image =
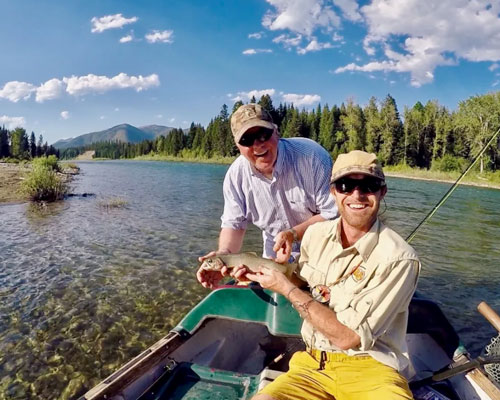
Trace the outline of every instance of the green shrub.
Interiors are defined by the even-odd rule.
[[[37,158],[34,158],[32,162],[34,167],[36,166],[40,166],[58,172],[62,171],[61,170],[58,161],[55,155],[50,155],[46,157],[45,156]]]
[[[56,171],[52,168],[48,167],[44,162],[33,162],[33,168],[22,183],[22,190],[32,201],[53,201],[62,199],[68,190],[68,187],[61,177],[57,175]]]
[[[448,172],[455,171],[462,172],[466,167],[467,162],[465,159],[446,154],[442,158],[434,160],[431,167],[431,170],[436,171]]]

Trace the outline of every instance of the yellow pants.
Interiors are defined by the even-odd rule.
[[[288,372],[279,376],[276,380],[262,389],[258,394],[267,394],[278,400],[334,400],[371,400],[414,399],[406,379],[395,370],[377,361],[369,356],[350,356],[340,353],[327,353],[327,359],[324,364],[324,369],[320,369],[319,352],[314,352],[314,357],[306,352],[296,352],[291,359]]]

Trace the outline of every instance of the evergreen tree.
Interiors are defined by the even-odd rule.
[[[383,165],[394,165],[403,160],[403,150],[404,146],[403,133],[403,127],[400,119],[395,100],[392,96],[388,95],[382,104],[380,115],[382,123],[381,128],[381,134],[382,140],[380,152],[380,160]]]
[[[404,114],[404,140],[403,163],[412,167],[418,166],[419,164],[418,158],[419,146],[419,139],[424,128],[424,107],[419,101],[410,109],[405,107]]]
[[[9,134],[8,130],[6,130],[4,126],[0,130],[0,158],[8,157],[10,156],[9,139]]]
[[[240,100],[239,100],[235,102],[233,106],[232,113],[234,113],[239,107],[243,105],[243,102]]]
[[[500,92],[496,92],[480,96],[475,96],[459,103],[459,108],[456,117],[455,123],[457,128],[463,131],[473,156],[478,154],[492,136],[500,127]],[[498,147],[495,146],[488,154],[481,157],[480,164],[480,173],[484,171],[486,163],[489,163],[492,168],[496,168],[498,152]]]
[[[28,140],[26,132],[24,128],[17,128],[11,132],[11,138],[10,136],[11,144],[11,156],[20,159],[24,159],[29,158],[29,147]]]
[[[32,159],[36,157],[36,140],[35,133],[32,131],[30,136],[29,145],[30,158]]]
[[[380,152],[381,144],[381,140],[382,122],[377,104],[376,97],[370,97],[369,104],[365,107],[364,114],[365,118],[366,140],[366,151],[372,153],[378,154]]]
[[[341,121],[346,133],[347,141],[347,151],[358,150],[364,150],[365,148],[366,139],[365,122],[363,112],[360,106],[356,104],[351,100],[349,100],[346,109],[346,114],[343,116]]]
[[[332,114],[329,108],[327,103],[323,108],[320,120],[319,142],[327,151],[332,152],[334,145],[334,140],[333,135],[334,123]]]
[[[43,143],[43,138],[42,134],[40,134],[38,139],[36,151],[37,157],[39,157],[43,155],[43,147],[44,141]]]

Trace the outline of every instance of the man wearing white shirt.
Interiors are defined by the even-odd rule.
[[[230,167],[225,177],[223,189],[225,202],[219,239],[218,249],[200,258],[201,262],[208,256],[216,254],[233,253],[240,251],[248,223],[252,223],[262,230],[263,238],[263,256],[281,262],[287,262],[291,255],[297,256],[300,248],[300,241],[307,227],[316,222],[335,218],[337,214],[335,203],[329,192],[329,182],[332,165],[331,159],[327,151],[314,141],[304,138],[281,139],[269,113],[258,104],[251,103],[238,108],[231,117],[231,127],[234,139],[241,154]],[[197,278],[204,287],[215,288],[225,272],[200,270],[197,274]]]

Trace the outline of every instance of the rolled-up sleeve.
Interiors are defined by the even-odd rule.
[[[337,320],[357,333],[360,338],[359,350],[364,351],[372,349],[377,338],[386,332],[392,325],[395,318],[401,313],[406,311],[412,296],[415,290],[420,267],[420,263],[416,260],[407,259],[394,262],[386,268],[382,269],[384,276],[375,276],[372,285],[368,284],[361,295],[355,298],[347,308],[337,312]]]
[[[332,162],[327,153],[325,157],[319,157],[314,161],[316,162],[314,175],[315,179],[315,195],[316,205],[320,215],[327,220],[336,218],[338,215],[338,211],[333,197],[330,192],[330,182]]]
[[[224,209],[221,219],[221,228],[229,228],[237,230],[246,229],[248,222],[246,216],[246,207],[244,199],[244,195],[236,178],[235,178],[229,170],[225,177],[223,185]]]

